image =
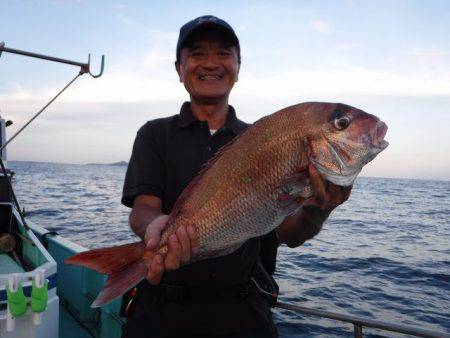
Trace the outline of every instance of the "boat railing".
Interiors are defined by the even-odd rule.
[[[289,310],[306,314],[353,324],[354,330],[354,338],[363,338],[363,327],[367,327],[372,328],[419,337],[436,338],[450,338],[450,334],[428,330],[416,327],[385,322],[368,318],[344,314],[325,311],[286,303],[279,302],[274,306],[281,309]]]

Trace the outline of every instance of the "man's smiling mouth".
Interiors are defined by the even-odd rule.
[[[218,75],[202,75],[198,77],[199,79],[203,81],[208,80],[221,80],[222,78],[222,76]]]

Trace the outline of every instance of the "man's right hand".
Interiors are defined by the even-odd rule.
[[[170,236],[168,240],[168,249],[167,253],[164,257],[158,254],[151,259],[150,268],[148,272],[147,279],[149,283],[154,285],[159,283],[165,270],[173,270],[178,269],[181,265],[186,264],[190,261],[192,256],[198,251],[198,239],[197,232],[194,226],[182,226],[177,229],[176,233]],[[149,250],[157,248],[160,241],[161,233],[166,227],[169,216],[167,215],[159,215],[148,225],[145,233],[144,240]]]

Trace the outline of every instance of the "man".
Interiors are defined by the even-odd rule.
[[[262,285],[270,285],[270,277],[263,277],[274,272],[277,246],[282,243],[295,247],[317,234],[331,210],[348,198],[349,191],[323,181],[316,170],[310,166],[310,176],[315,194],[301,211],[285,220],[276,230],[260,238],[251,239],[235,252],[226,256],[187,264],[195,253],[198,246],[195,224],[181,228],[169,240],[169,248],[166,257],[154,257],[147,279],[138,286],[131,299],[127,318],[122,337],[277,337],[276,329],[273,324],[270,309],[270,299],[265,298],[253,281],[255,277]],[[189,22],[180,29],[175,66],[180,79],[190,96],[190,101],[183,104],[180,114],[148,122],[138,131],[126,177],[122,202],[131,208],[130,225],[134,232],[144,240],[150,249],[156,246],[174,203],[182,191],[197,174],[204,163],[248,126],[237,118],[233,107],[228,104],[229,94],[238,78],[241,58],[239,41],[232,27],[224,21],[213,16],[203,16]]]

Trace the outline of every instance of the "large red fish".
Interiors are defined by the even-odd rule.
[[[275,228],[290,214],[301,208],[302,204],[312,193],[308,175],[308,163],[312,163],[325,179],[342,186],[350,186],[364,165],[370,161],[389,144],[383,140],[388,127],[376,117],[345,104],[310,102],[289,107],[261,119],[221,150],[218,154],[186,188],[179,197],[170,215],[167,227],[163,233],[157,250],[146,250],[143,241],[110,248],[92,250],[78,254],[68,259],[65,263],[85,266],[109,276],[106,285],[92,306],[101,306],[125,292],[146,277],[152,257],[157,253],[165,255],[167,251],[167,241],[180,225],[196,224],[200,247],[193,261],[226,255],[236,250],[248,239],[266,234]]]

